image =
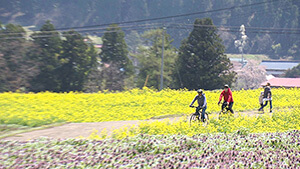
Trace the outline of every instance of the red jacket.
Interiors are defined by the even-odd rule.
[[[219,102],[221,101],[223,96],[224,96],[224,101],[229,102],[227,103],[234,102],[233,100],[232,93],[230,88],[229,87],[227,92],[225,92],[225,90],[222,91],[220,95]]]

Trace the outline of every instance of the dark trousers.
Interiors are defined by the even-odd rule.
[[[196,109],[196,113],[199,114],[199,112],[202,108],[201,116],[201,119],[204,120],[205,118],[205,112],[207,108],[207,106],[206,106],[203,108],[197,107]]]
[[[264,107],[267,106],[268,102],[270,102],[270,111],[272,111],[272,100],[268,100],[270,101],[265,101],[265,102],[261,107],[259,110],[263,110]]]
[[[226,106],[226,111],[227,110],[229,110],[233,115],[234,111],[232,110],[233,104],[235,102],[230,102],[227,108],[226,105],[227,107],[227,102],[223,102],[222,107],[222,111],[223,111]]]

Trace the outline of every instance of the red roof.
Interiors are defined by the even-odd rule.
[[[262,85],[266,85],[267,82],[268,82],[272,85],[270,86],[279,87],[300,87],[300,78],[273,78],[269,80],[261,84]]]

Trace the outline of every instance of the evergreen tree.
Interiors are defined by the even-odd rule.
[[[137,51],[139,46],[142,44],[142,41],[140,36],[138,32],[137,31],[133,31],[131,32],[125,36],[125,40],[128,47],[129,52],[133,54],[137,53],[139,51]]]
[[[0,68],[0,92],[7,91],[15,91],[19,89],[26,90],[31,86],[29,82],[38,72],[37,66],[39,63],[33,61],[31,57],[33,52],[35,52],[36,47],[30,42],[25,40],[25,30],[19,25],[10,24],[1,26],[0,33],[0,63],[1,61]]]
[[[169,34],[165,33],[163,29],[158,29],[154,30],[150,30],[145,32],[142,36],[144,40],[145,45],[140,47],[137,56],[139,63],[139,72],[138,79],[137,84],[138,82],[138,87],[142,87],[145,85],[149,87],[153,87],[160,90],[161,65],[162,49],[162,38],[164,32],[164,64],[163,77],[164,83],[163,81],[164,87],[168,87],[173,88],[173,83],[172,76],[174,69],[174,63],[177,56],[175,48],[171,45],[172,41]]]
[[[62,46],[62,53],[59,57],[61,64],[57,71],[59,75],[60,91],[82,91],[84,86],[85,81],[86,81],[91,70],[95,67],[96,63],[96,58],[97,54],[93,46],[89,45],[84,42],[84,37],[77,32],[73,31],[69,31],[64,33],[65,40],[63,41]]]
[[[288,69],[285,73],[284,77],[293,78],[300,78],[300,64],[298,65],[297,66],[292,68],[293,69]]]
[[[38,76],[32,81],[32,91],[59,91],[60,87],[57,69],[60,65],[58,57],[60,54],[62,49],[61,44],[62,46],[62,41],[58,32],[55,31],[55,29],[54,25],[49,22],[51,21],[47,21],[41,28],[39,33],[35,33],[31,36],[34,40],[34,43],[38,45],[41,49],[41,53],[37,57],[36,55],[36,60],[40,62],[40,72]]]
[[[213,24],[211,18],[205,18],[203,19],[196,19],[194,23],[194,27],[192,31],[189,35],[187,39],[183,40],[179,52],[179,56],[177,61],[178,67],[177,84],[182,88],[194,89],[201,88],[210,90],[220,88],[225,84],[231,85],[234,79],[235,73],[231,71],[232,65],[229,60],[224,53],[225,48],[222,44],[222,41],[217,33],[217,29]]]
[[[106,31],[102,38],[103,42],[102,50],[100,54],[100,57],[103,64],[103,72],[104,74],[108,73],[110,75],[104,75],[105,84],[104,84],[106,89],[113,90],[123,90],[125,86],[125,82],[127,78],[131,77],[133,75],[134,69],[132,62],[128,57],[128,52],[127,45],[124,39],[125,36],[123,31],[116,25],[111,25]],[[112,79],[117,79],[117,81],[116,81]],[[115,85],[118,84],[120,85]]]

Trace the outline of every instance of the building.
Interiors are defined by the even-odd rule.
[[[292,88],[297,87],[295,88],[300,88],[300,78],[275,78],[277,77],[270,79],[267,81],[261,84],[262,85],[264,86],[265,85],[269,82],[271,85],[271,87],[279,87]]]
[[[263,60],[260,65],[264,67],[265,67],[266,71],[267,71],[267,75],[272,75],[276,77],[280,77],[282,75],[289,69],[291,69],[299,64],[300,64],[300,61],[273,61]]]

